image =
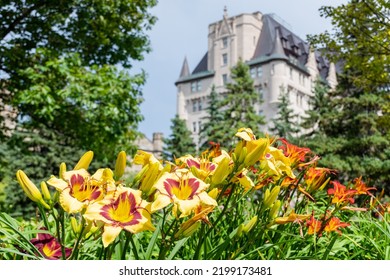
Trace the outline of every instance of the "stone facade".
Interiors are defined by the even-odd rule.
[[[226,91],[225,84],[230,82],[230,70],[241,59],[250,66],[250,73],[256,88],[264,103],[255,105],[257,112],[265,116],[267,125],[261,129],[266,132],[272,124],[272,119],[276,117],[278,98],[281,90],[286,90],[289,95],[291,106],[301,117],[308,108],[309,97],[313,95],[312,89],[315,80],[319,79],[326,83],[333,89],[337,84],[335,64],[330,63],[317,51],[313,51],[308,44],[288,29],[284,23],[273,14],[264,14],[257,12],[229,17],[225,8],[222,20],[210,24],[208,30],[208,51],[191,73],[185,57],[179,78],[175,83],[177,87],[177,112],[180,118],[186,120],[187,126],[190,130],[195,143],[199,145],[199,131],[202,124],[202,120],[205,116],[212,85],[215,85],[217,93],[222,93]]]

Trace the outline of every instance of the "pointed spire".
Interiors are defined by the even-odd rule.
[[[331,89],[335,89],[335,88],[337,85],[337,77],[335,64],[332,61],[329,66],[328,77],[327,75],[327,80],[331,88]]]
[[[224,13],[223,17],[226,18],[228,18],[227,8],[228,7],[224,6]]]
[[[183,63],[179,78],[185,77],[190,75],[189,67],[188,64],[187,59],[185,56]]]
[[[275,32],[274,45],[272,51],[271,50],[271,55],[278,55],[285,56],[284,48],[283,48],[280,36],[279,28],[276,28]]]
[[[308,67],[309,72],[312,77],[312,80],[315,80],[319,74],[317,62],[315,54],[315,52],[311,46],[310,47],[306,64],[307,69]]]

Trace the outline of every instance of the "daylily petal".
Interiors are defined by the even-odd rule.
[[[112,226],[108,224],[107,223],[104,227],[104,231],[102,236],[103,246],[106,247],[111,244],[120,233],[122,231],[122,227]]]
[[[152,202],[151,211],[152,213],[161,209],[165,207],[171,203],[172,201],[170,197],[166,195],[158,195],[153,203]]]
[[[71,213],[76,213],[81,211],[84,206],[84,203],[81,202],[76,199],[72,196],[70,194],[70,189],[64,189],[60,194],[59,200],[62,207],[66,212]]]
[[[52,186],[58,190],[61,191],[68,187],[68,183],[65,181],[61,179],[57,178],[53,176],[46,182],[51,186]]]

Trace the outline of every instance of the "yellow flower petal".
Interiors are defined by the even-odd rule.
[[[65,181],[61,179],[57,178],[53,176],[47,181],[47,183],[55,188],[59,191],[61,191],[68,187],[68,183]]]
[[[102,237],[103,245],[105,248],[112,243],[122,230],[122,228],[120,227],[113,226],[106,224],[104,227],[104,231]]]
[[[70,195],[69,191],[71,191],[68,189],[66,189],[61,192],[59,199],[61,205],[64,210],[69,213],[76,213],[81,211],[84,206],[84,204],[76,199]]]
[[[161,209],[165,207],[171,203],[172,202],[170,198],[168,196],[161,194],[157,196],[155,200],[152,204],[151,207],[151,211],[152,213]]]

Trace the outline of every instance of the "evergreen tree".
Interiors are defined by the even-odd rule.
[[[250,77],[249,66],[240,60],[235,67],[232,68],[231,73],[232,82],[227,84],[226,87],[227,91],[217,106],[223,113],[223,120],[216,125],[215,130],[219,130],[221,137],[218,141],[222,146],[220,147],[231,148],[234,140],[234,136],[238,129],[242,127],[251,128],[256,135],[260,136],[260,126],[265,124],[264,116],[259,115],[255,110],[254,104],[261,104],[263,101],[254,86],[253,79]]]
[[[180,119],[178,115],[174,115],[176,116],[171,120],[172,124],[170,128],[171,128],[171,133],[170,137],[163,140],[165,145],[163,155],[164,159],[173,161],[176,158],[183,156],[187,154],[194,154],[196,151],[196,146],[193,141],[191,137],[191,133],[187,128],[185,120]]]
[[[390,178],[390,146],[388,117],[390,76],[387,70],[390,57],[390,50],[387,39],[390,26],[388,19],[390,11],[386,1],[372,0],[359,1],[353,0],[350,3],[336,7],[323,7],[321,11],[323,16],[332,18],[334,33],[326,32],[311,38],[312,43],[317,44],[327,50],[329,59],[336,63],[342,62],[342,72],[338,78],[339,83],[336,90],[328,92],[328,106],[322,111],[317,111],[320,118],[315,132],[308,143],[313,150],[322,157],[320,164],[340,170],[340,180],[349,181],[361,175],[372,184],[380,188],[386,188],[389,192]]]
[[[281,88],[280,95],[278,99],[279,100],[277,113],[277,117],[272,120],[274,126],[269,130],[276,135],[280,137],[284,138],[291,142],[293,142],[295,138],[294,134],[297,134],[300,130],[297,123],[298,119],[298,114],[293,114],[294,110],[290,106],[290,101],[288,92],[283,88]]]
[[[305,114],[301,118],[302,121],[300,125],[302,132],[301,138],[305,139],[309,139],[316,135],[325,135],[323,130],[327,128],[326,122],[328,121],[327,116],[331,111],[330,104],[330,98],[329,93],[330,89],[322,80],[318,79],[314,83],[313,96],[311,96],[308,102],[309,109],[305,111]]]
[[[223,122],[223,114],[221,110],[218,106],[219,102],[219,95],[215,89],[215,85],[213,85],[211,89],[211,93],[210,93],[208,106],[206,109],[207,115],[204,119],[200,132],[200,150],[204,150],[210,147],[210,142],[218,143],[220,138],[221,139],[223,135],[223,131],[217,127]]]

